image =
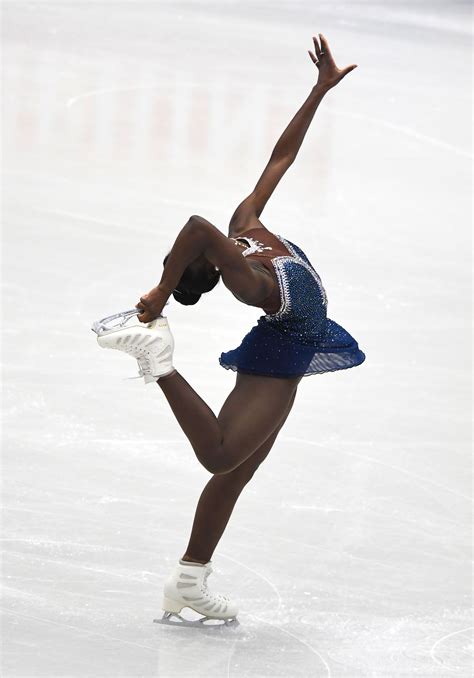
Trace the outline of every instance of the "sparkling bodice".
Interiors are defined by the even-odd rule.
[[[274,312],[265,314],[257,321],[269,324],[279,331],[303,343],[313,343],[319,341],[326,328],[327,310],[327,295],[319,275],[302,249],[282,236],[271,233],[267,229],[253,229],[252,235],[244,235],[233,240],[247,241],[247,246],[242,251],[243,256],[254,256],[267,265],[271,264],[278,283],[280,298],[280,307]],[[259,238],[255,237],[257,230]]]

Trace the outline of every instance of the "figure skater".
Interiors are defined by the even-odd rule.
[[[164,270],[158,286],[143,296],[129,314],[138,315],[139,324],[97,332],[100,346],[126,351],[138,360],[140,377],[158,384],[200,462],[212,475],[199,500],[187,549],[164,586],[163,620],[171,624],[175,618],[185,621],[179,614],[186,606],[205,616],[197,621],[218,620],[228,623],[236,618],[237,606],[227,598],[209,591],[206,580],[211,571],[211,559],[241,492],[270,451],[293,406],[299,382],[305,376],[354,367],[366,359],[356,341],[345,329],[327,317],[327,296],[319,276],[302,249],[289,240],[268,230],[258,218],[283,175],[294,161],[315,112],[325,94],[355,68],[355,63],[341,70],[336,65],[324,36],[319,34],[320,43],[313,36],[314,52],[308,52],[319,73],[316,84],[276,144],[268,164],[251,194],[239,204],[231,219],[227,236],[201,216],[193,215],[180,231],[171,250],[164,260]],[[221,279],[233,295],[244,304],[261,308],[266,312],[243,339],[239,347],[220,354],[220,366],[237,372],[235,386],[225,401],[217,417],[172,363],[174,341],[166,318],[161,315],[169,296],[185,305],[196,304],[202,293],[211,291]]]

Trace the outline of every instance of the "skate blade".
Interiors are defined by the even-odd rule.
[[[180,614],[171,612],[165,612],[162,618],[153,620],[154,623],[178,627],[187,627],[205,629],[213,629],[227,627],[235,628],[240,625],[240,624],[237,618],[225,619],[219,619],[203,616],[202,618],[194,620],[188,620],[182,617]]]
[[[111,315],[96,321],[92,324],[91,329],[94,332],[99,336],[103,336],[111,332],[113,332],[123,328],[132,317],[137,316],[142,313],[141,309],[134,308]],[[164,316],[160,314],[159,318],[164,318]],[[147,324],[140,323],[143,327]]]
[[[122,328],[127,323],[129,319],[141,313],[139,309],[134,308],[127,311],[120,312],[96,321],[92,324],[91,329],[94,332],[99,336],[101,336],[115,330]]]

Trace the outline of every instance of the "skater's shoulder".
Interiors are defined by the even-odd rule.
[[[229,225],[228,233],[228,237],[235,238],[245,237],[246,234],[255,236],[255,234],[258,236],[265,237],[272,234],[271,230],[266,227],[257,217],[234,225]]]

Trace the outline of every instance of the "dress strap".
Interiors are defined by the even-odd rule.
[[[237,246],[238,241],[247,241],[247,248],[242,251],[242,255],[245,257],[251,254],[261,253],[265,250],[273,250],[272,246],[265,246],[262,242],[257,239],[247,236],[246,237],[242,236],[243,237],[232,238]]]

